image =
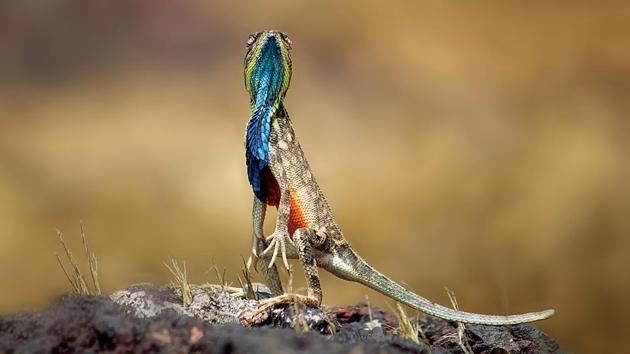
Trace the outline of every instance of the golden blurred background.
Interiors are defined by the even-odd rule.
[[[392,1],[244,2],[65,0],[52,2],[14,1],[0,4],[0,313],[40,309],[68,288],[53,254],[60,251],[54,228],[63,230],[70,245],[80,251],[79,221],[83,219],[91,245],[99,260],[102,286],[109,292],[137,282],[167,283],[171,278],[163,263],[170,256],[186,261],[191,282],[215,281],[211,266],[225,267],[232,281],[249,251],[251,194],[245,173],[243,139],[249,105],[242,78],[243,47],[249,33],[268,28],[282,29],[292,37],[294,73],[286,104],[308,158],[351,244],[378,269],[432,300],[448,305],[445,285],[455,291],[462,309],[491,313],[513,313],[555,307],[558,315],[538,324],[566,349],[581,352],[621,352],[628,329],[629,304],[630,200],[628,157],[630,125],[630,3],[520,2]],[[322,278],[326,305],[352,304],[369,295],[372,302],[387,307],[388,300],[359,285],[350,285],[327,274]]]

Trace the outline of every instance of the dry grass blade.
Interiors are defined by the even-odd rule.
[[[246,284],[244,283],[243,282],[239,274],[237,274],[237,280],[240,286],[241,291],[244,297],[246,297],[247,296],[246,291]]]
[[[57,260],[59,265],[60,266],[68,281],[72,287],[74,292],[78,294],[81,294],[80,289],[77,283],[76,284],[76,279],[72,278],[71,276],[64,265],[62,260],[59,254],[55,254]]]
[[[473,352],[465,337],[465,325],[461,322],[457,322],[458,326],[457,327],[457,332],[456,339],[458,344],[462,350],[466,354],[472,354]],[[459,311],[458,303],[454,292],[450,288],[445,288],[450,301],[452,305],[455,310]]]
[[[254,290],[254,288],[251,279],[251,274],[247,266],[247,263],[243,257],[240,258],[242,258],[243,266],[242,273],[245,280],[245,284],[240,283],[242,288],[243,288],[245,296],[246,299],[251,300],[258,300],[258,295]],[[239,283],[240,281],[240,276],[239,278]]]
[[[368,296],[366,294],[365,296],[365,300],[368,311],[368,317],[370,322],[374,321],[373,320],[373,314],[372,310],[371,303]]]
[[[335,335],[337,331],[337,327],[334,321],[332,320],[331,315],[330,313],[325,313],[324,320],[327,324],[331,335]]]
[[[310,328],[306,319],[305,312],[303,308],[296,303],[294,303],[292,307],[293,321],[292,327],[295,331],[304,332],[309,332]]]
[[[394,313],[398,321],[398,325],[397,332],[398,336],[412,341],[417,344],[420,344],[420,340],[418,334],[419,330],[418,325],[414,325],[406,314],[401,305],[398,302],[396,305],[396,310]]]
[[[214,270],[217,281],[221,286],[223,291],[227,290],[226,289],[229,285],[226,280],[226,268],[223,268],[223,272],[221,273],[216,265],[213,265],[210,269],[210,270]]]
[[[187,278],[186,264],[183,260],[181,268],[174,258],[170,258],[170,266],[168,263],[164,263],[173,276],[175,280],[173,283],[174,286],[179,288],[182,294],[182,305],[187,308],[192,302],[193,299],[191,290]]]
[[[90,293],[86,283],[77,262],[72,253],[70,249],[67,245],[63,237],[63,233],[59,230],[56,230],[60,242],[65,252],[66,257],[69,264],[72,270],[71,278],[74,279],[72,283],[75,290],[78,294],[88,294]]]
[[[286,270],[288,275],[287,284],[286,289],[287,287],[287,292],[289,293],[293,292],[293,265],[289,265],[289,266]]]
[[[63,234],[60,230],[56,230],[59,241],[64,251],[66,258],[65,262],[59,254],[56,255],[57,260],[63,272],[75,293],[85,295],[101,295],[101,290],[98,278],[98,269],[97,260],[95,254],[90,251],[84,231],[83,223],[81,221],[81,235],[85,253],[87,258],[88,268],[89,266],[92,282],[92,287],[88,286],[79,266],[70,249],[63,238]],[[69,265],[69,270],[64,264],[66,261]]]
[[[88,266],[89,266],[92,283],[93,288],[96,295],[101,295],[101,290],[100,285],[98,277],[98,264],[97,259],[95,254],[90,250],[85,231],[83,221],[80,221],[80,231],[85,253],[87,257],[88,261]]]

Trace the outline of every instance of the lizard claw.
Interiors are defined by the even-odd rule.
[[[252,238],[252,242],[250,254],[246,263],[246,266],[247,270],[251,269],[252,264],[254,265],[254,269],[258,272],[257,266],[257,262],[255,262],[255,259],[259,258],[258,250],[261,245],[260,242],[264,247],[263,237],[254,233]]]
[[[255,263],[253,261],[254,258],[258,258],[257,254],[253,251],[252,252],[249,256],[246,263],[246,268],[248,272],[251,268],[251,265],[254,263],[254,267],[256,268]]]
[[[286,232],[280,232],[276,230],[273,234],[266,238],[270,242],[267,248],[263,251],[262,255],[267,255],[273,248],[273,255],[271,256],[268,268],[272,267],[278,255],[278,252],[281,252],[281,256],[283,260],[284,265],[286,269],[289,269],[289,265],[286,254],[286,240],[288,239],[291,244],[293,244],[293,242],[288,236]]]

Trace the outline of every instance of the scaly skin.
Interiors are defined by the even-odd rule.
[[[248,266],[256,259],[257,268],[261,269],[268,285],[276,297],[262,302],[255,313],[243,315],[244,323],[255,323],[266,310],[276,305],[291,302],[299,302],[311,306],[321,306],[322,296],[318,272],[318,266],[341,278],[363,284],[385,295],[422,312],[448,320],[491,325],[504,325],[536,321],[551,317],[555,310],[550,310],[509,316],[476,314],[451,309],[434,303],[406,289],[383,275],[358,256],[345,239],[335,220],[330,207],[317,183],[296,136],[283,102],[291,77],[290,41],[286,35],[277,31],[271,30],[252,34],[247,43],[247,54],[245,60],[245,80],[251,103],[251,112],[246,138],[246,153],[249,179],[254,192],[252,254],[248,261]],[[284,294],[275,263],[279,253],[288,269],[287,258],[299,259],[305,271],[308,295]],[[276,206],[278,210],[275,232],[270,236],[264,239],[262,229],[267,205]]]

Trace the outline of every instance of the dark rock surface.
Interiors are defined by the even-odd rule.
[[[93,353],[98,352],[133,353],[354,353],[463,353],[457,334],[457,324],[431,317],[423,317],[418,324],[426,339],[419,344],[396,335],[397,319],[389,313],[361,304],[353,306],[318,310],[291,306],[273,311],[258,328],[244,328],[239,323],[239,317],[243,311],[250,311],[255,305],[255,300],[247,300],[234,288],[227,289],[215,286],[193,287],[193,303],[184,309],[177,291],[167,287],[158,288],[144,283],[116,293],[109,297],[101,296],[95,297],[68,295],[62,297],[48,309],[39,313],[13,315],[0,318],[0,353]],[[542,332],[529,325],[496,327],[492,326],[467,325],[463,337],[474,353],[562,353],[556,343]],[[267,296],[263,287],[258,292],[261,297]]]

